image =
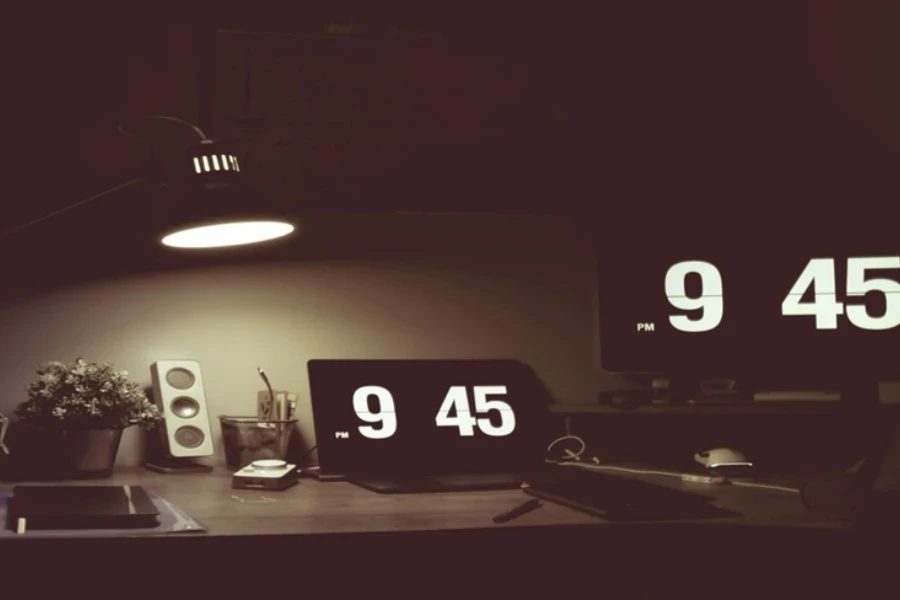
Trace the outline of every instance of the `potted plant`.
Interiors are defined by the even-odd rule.
[[[38,378],[27,387],[28,399],[17,406],[15,413],[21,423],[51,435],[43,436],[53,447],[41,447],[42,453],[55,454],[53,461],[65,476],[83,478],[111,476],[124,428],[134,425],[153,427],[160,418],[160,411],[146,396],[139,384],[129,380],[127,371],[115,369],[112,364],[87,362],[80,358],[70,364],[54,361],[41,365],[37,372]]]

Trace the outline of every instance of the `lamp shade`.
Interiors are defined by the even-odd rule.
[[[161,242],[168,247],[191,249],[218,248],[259,243],[283,237],[292,233],[295,227],[276,203],[266,195],[242,183],[239,161],[226,145],[206,140],[188,153],[190,174],[187,182],[176,187],[172,203],[165,217]]]

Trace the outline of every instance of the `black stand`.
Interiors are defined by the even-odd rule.
[[[213,471],[212,467],[195,462],[192,457],[173,457],[168,455],[164,445],[161,431],[156,435],[147,435],[146,442],[145,468],[151,471],[167,474],[206,473]]]
[[[152,460],[145,463],[145,468],[155,472],[169,474],[200,473],[208,473],[214,469],[210,466],[201,464],[196,462],[189,458],[185,458],[165,457]]]
[[[341,474],[324,474],[320,472],[318,468],[310,468],[301,470],[309,476],[321,482],[331,482],[346,481],[346,476]]]

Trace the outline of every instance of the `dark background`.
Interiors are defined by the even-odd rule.
[[[183,12],[119,9],[98,11],[63,9],[51,16],[27,10],[7,25],[6,82],[7,186],[0,226],[4,229],[124,181],[144,158],[142,146],[115,133],[117,121],[137,114],[162,112],[198,121],[214,135],[215,30],[299,33],[326,38],[330,24],[355,24],[357,39],[383,39],[393,27],[428,38],[408,36],[391,46],[412,56],[425,43],[496,57],[504,66],[495,79],[492,112],[466,146],[431,138],[408,147],[379,185],[368,179],[366,199],[339,184],[351,175],[327,165],[296,165],[313,192],[291,197],[293,208],[305,212],[459,211],[472,212],[558,212],[587,214],[633,238],[657,227],[721,228],[727,223],[774,236],[798,236],[820,219],[832,226],[877,225],[898,190],[896,171],[900,134],[900,100],[897,2],[791,2],[735,3],[708,2],[606,3],[587,14],[549,8],[494,14],[365,15],[294,8],[189,9]],[[162,125],[150,135],[189,136]],[[107,206],[109,218],[124,216]],[[430,114],[440,120],[440,105]]]
[[[140,114],[169,114],[198,123],[214,137],[222,133],[215,117],[217,72],[216,30],[303,34],[328,46],[330,25],[357,24],[353,40],[387,46],[412,60],[427,46],[438,45],[456,53],[492,56],[501,67],[490,82],[478,120],[449,118],[451,103],[431,105],[429,118],[409,127],[416,135],[389,161],[372,166],[336,151],[295,163],[304,188],[271,190],[295,212],[309,215],[305,235],[266,254],[266,259],[295,260],[300,243],[307,258],[368,251],[364,226],[358,238],[346,235],[331,215],[403,211],[568,214],[597,235],[602,257],[622,256],[639,248],[651,251],[675,239],[699,246],[724,242],[768,260],[818,237],[897,239],[898,166],[900,159],[900,41],[897,3],[827,1],[606,3],[580,13],[546,5],[496,14],[487,9],[450,15],[368,14],[293,7],[183,8],[177,14],[157,7],[9,9],[3,38],[5,167],[0,230],[8,229],[132,178],[146,158],[145,147],[115,132],[119,121]],[[143,190],[133,190],[0,240],[5,295],[140,271],[257,260],[258,254],[170,257],[149,234],[163,203]],[[139,133],[167,148],[164,167],[175,176],[183,169],[179,151],[194,141],[189,130],[147,124]],[[606,439],[635,444],[644,443],[616,423]],[[678,431],[693,444],[699,437],[663,424],[657,440]],[[450,138],[431,135],[439,122],[444,132],[466,131]],[[383,41],[397,27],[410,34]],[[371,176],[352,184],[360,171]],[[834,435],[848,435],[837,422]]]

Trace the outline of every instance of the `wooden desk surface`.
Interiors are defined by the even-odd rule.
[[[549,502],[544,502],[542,507],[502,525],[493,524],[492,517],[530,498],[520,490],[413,494],[378,494],[345,482],[321,482],[305,478],[289,490],[268,492],[230,489],[231,473],[223,468],[208,474],[163,475],[140,468],[120,468],[110,480],[58,482],[62,485],[141,485],[165,498],[208,527],[210,535],[221,536],[382,532],[524,527],[555,525],[600,525],[604,520]],[[728,523],[847,529],[847,525],[816,520],[803,508],[798,494],[730,486],[708,486],[683,483],[679,478],[643,475],[638,478],[675,488],[686,489],[713,496],[720,505],[744,516],[740,518],[703,520],[696,523]],[[3,483],[0,490],[10,491],[15,484]],[[274,502],[261,501],[263,497],[272,498]]]
[[[171,587],[168,565],[181,565],[209,595],[217,588],[232,595],[240,573],[281,574],[297,574],[281,582],[283,591],[293,591],[302,575],[306,593],[312,583],[333,596],[335,589],[352,598],[351,589],[359,588],[359,594],[371,594],[376,581],[396,592],[406,588],[420,598],[422,591],[460,587],[459,594],[471,595],[476,588],[487,598],[492,585],[503,598],[520,593],[556,598],[565,593],[597,588],[617,598],[671,598],[671,581],[681,581],[685,573],[700,573],[707,590],[727,589],[735,597],[734,582],[746,593],[758,586],[760,595],[792,579],[805,594],[826,575],[846,573],[845,565],[867,551],[854,541],[849,525],[816,521],[803,508],[798,494],[732,487],[699,487],[742,518],[645,524],[608,524],[597,518],[551,503],[505,524],[494,524],[491,518],[529,498],[520,490],[392,495],[381,495],[345,482],[322,483],[308,478],[283,493],[231,490],[231,473],[223,469],[208,474],[165,475],[138,469],[119,469],[113,478],[92,483],[140,485],[164,497],[207,526],[210,534],[83,538],[0,537],[0,568],[6,573],[25,573],[36,564],[54,564],[54,579],[71,586],[72,581],[102,573],[105,582],[118,576],[124,586],[149,583],[145,573],[159,575],[158,583]],[[686,485],[674,477],[644,476],[640,478],[677,488]],[[830,581],[819,586],[831,594],[835,584]],[[275,502],[252,503],[262,496],[275,498]],[[14,484],[2,483],[0,490],[10,491]],[[691,598],[700,598],[691,583]],[[86,482],[70,481],[62,485],[78,485]],[[747,564],[754,567],[749,581]]]

